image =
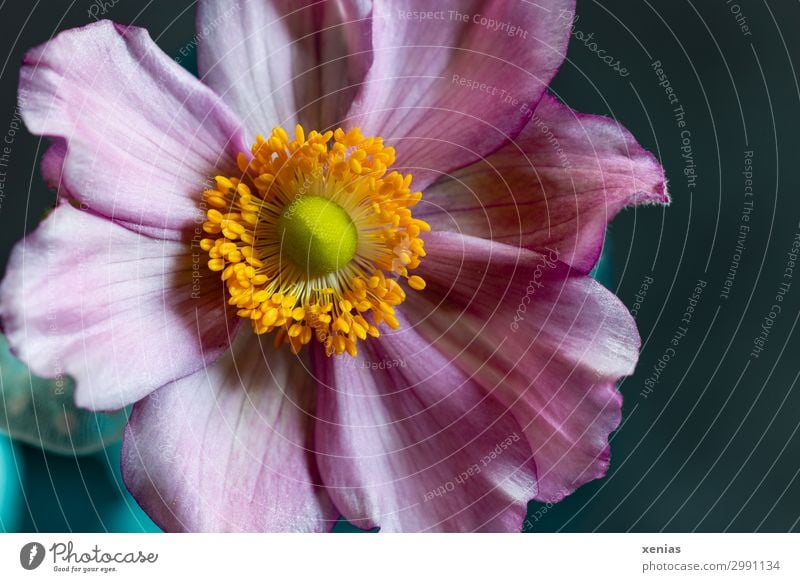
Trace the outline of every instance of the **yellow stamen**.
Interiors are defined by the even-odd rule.
[[[314,338],[324,344],[327,355],[357,354],[357,341],[380,336],[379,325],[399,328],[394,308],[405,300],[406,293],[396,279],[406,278],[410,288],[421,292],[425,287],[425,280],[410,273],[425,255],[421,233],[430,231],[429,224],[413,217],[410,209],[420,201],[422,193],[410,191],[412,177],[387,170],[395,161],[395,151],[378,137],[363,137],[359,129],[307,133],[298,124],[293,141],[282,128],[274,128],[268,140],[259,135],[251,150],[252,160],[242,153],[237,158],[241,177],[215,176],[214,187],[203,193],[207,217],[202,229],[211,237],[200,240],[200,247],[209,254],[208,267],[220,273],[239,316],[250,320],[256,334],[275,332],[275,345],[288,343],[295,353]]]

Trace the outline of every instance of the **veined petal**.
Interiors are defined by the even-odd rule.
[[[398,148],[397,164],[414,174],[416,188],[421,189],[442,175],[487,156],[520,132],[565,57],[575,0],[540,0],[536,2],[520,2],[476,0],[443,0],[433,5],[422,0],[375,0],[373,12],[372,42],[374,53],[373,64],[348,116],[347,123],[361,128],[365,135],[381,135]]]
[[[267,132],[276,126],[292,128],[297,123],[323,131],[336,125],[347,110],[371,62],[370,17],[371,2],[364,0],[297,1],[281,0],[245,0],[231,3],[225,0],[200,0],[198,16],[198,62],[202,79],[220,94],[246,122],[252,135]]]
[[[646,203],[668,203],[664,170],[652,154],[643,149],[629,132],[611,119],[576,112],[549,95],[545,95],[520,136],[486,159],[457,171],[431,185],[416,212],[437,231],[452,231],[531,249],[544,248],[558,249],[560,260],[584,272],[589,272],[599,258],[606,226],[619,211],[628,206]]]
[[[411,296],[405,306],[419,333],[483,386],[484,390],[510,408],[524,430],[536,461],[539,490],[536,499],[556,502],[588,481],[605,475],[609,461],[608,436],[620,422],[621,397],[615,383],[634,371],[640,342],[634,321],[620,301],[597,282],[560,262],[557,250],[547,250],[544,254],[450,233],[433,233],[426,238],[427,259],[420,270],[428,284],[424,293]]]
[[[403,320],[400,331],[382,335],[377,341],[367,342],[356,358],[328,358],[318,349],[315,364],[320,384],[315,446],[322,477],[334,502],[350,522],[362,528],[380,527],[382,532],[419,531],[520,531],[528,500],[536,494],[535,464],[519,425],[506,409],[442,354],[422,340],[408,321]]]
[[[51,186],[63,186],[67,194],[76,198],[84,207],[123,223],[130,228],[159,233],[160,238],[182,239],[198,215],[198,197],[215,173],[236,171],[236,154],[248,150],[237,119],[214,93],[163,53],[144,30],[103,21],[81,28],[66,31],[26,55],[21,72],[20,105],[24,122],[33,133],[54,138],[57,143],[47,152],[42,165],[45,179]]]
[[[0,291],[0,317],[12,351],[39,376],[54,378],[70,374],[76,381],[75,399],[79,407],[95,410],[113,410],[129,405],[162,385],[196,371],[219,356],[229,345],[228,335],[236,324],[226,319],[224,291],[217,278],[212,276],[188,243],[155,240],[103,218],[62,203],[13,250]]]
[[[237,339],[231,351],[209,368],[161,389],[136,405],[125,433],[121,463],[126,485],[151,518],[167,531],[252,531],[275,532],[330,531],[339,515],[321,487],[313,453],[310,449],[314,394],[313,381],[301,361],[287,351],[260,344],[258,337],[244,331]]]

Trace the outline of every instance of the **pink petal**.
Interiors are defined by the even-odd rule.
[[[339,514],[320,485],[313,453],[309,449],[314,390],[313,381],[301,362],[286,349],[275,350],[270,343],[262,345],[250,330],[243,330],[229,353],[209,368],[161,389],[136,405],[125,433],[121,463],[126,485],[153,520],[167,531],[330,531]]]
[[[200,196],[208,180],[218,173],[236,172],[235,156],[247,147],[236,119],[214,93],[169,58],[152,41],[144,29],[124,27],[103,21],[78,29],[68,30],[27,54],[21,71],[20,102],[23,118],[31,132],[57,139],[42,161],[45,180],[52,185],[60,185],[89,209],[124,223],[130,228],[160,232],[162,238],[178,239],[195,226]]]
[[[532,249],[548,247],[560,251],[560,260],[584,272],[590,271],[599,258],[606,226],[619,211],[628,206],[645,203],[668,203],[664,170],[654,157],[640,146],[629,132],[616,122],[604,117],[578,113],[546,94],[531,120],[517,139],[486,159],[462,169],[430,186],[414,213],[430,223],[434,230],[453,231]]]
[[[335,504],[349,521],[360,528],[380,527],[383,532],[412,531],[520,531],[528,500],[536,494],[535,467],[531,460],[531,453],[519,425],[508,412],[446,358],[420,338],[411,325],[405,321],[400,332],[384,334],[379,340],[368,339],[357,357],[325,357],[319,349],[315,363],[320,377],[316,449],[322,477]]]
[[[201,0],[198,17],[198,61],[202,79],[218,92],[248,124],[252,138],[257,133],[268,134],[273,127],[281,125],[292,133],[295,123],[301,122],[307,131],[339,124],[367,70],[372,58],[370,39],[370,2],[363,0],[312,1],[254,0],[232,3],[226,0]]]
[[[421,189],[443,174],[473,162],[493,152],[522,129],[565,56],[575,0],[539,0],[535,2],[519,2],[472,0],[444,0],[433,4],[420,0],[375,0],[373,13],[372,43],[375,51],[373,64],[349,115],[348,124],[361,127],[364,135],[380,135],[397,147],[397,166],[413,172],[415,188]]]
[[[536,461],[539,490],[537,500],[558,501],[586,482],[604,476],[609,463],[608,436],[620,423],[621,399],[615,382],[634,371],[640,342],[633,319],[618,299],[594,280],[560,263],[555,249],[539,253],[451,233],[433,233],[426,238],[427,256],[418,272],[429,284],[422,293],[413,293],[403,306],[421,335],[511,410],[525,431]]]
[[[202,251],[191,249],[188,243],[156,240],[125,228],[106,219],[62,203],[30,235],[14,247],[0,291],[0,318],[13,351],[38,375],[54,379],[68,374],[76,380],[76,404],[94,410],[110,410],[124,407],[174,379],[190,374],[225,351],[232,322],[226,321],[223,288],[218,278],[205,269]]]
[[[62,140],[57,140],[47,149],[42,157],[41,164],[41,171],[46,184],[53,190],[59,191],[63,182],[63,173],[64,165],[67,154],[67,148],[66,143]],[[74,196],[67,192],[65,187],[61,193],[65,198],[74,198]]]

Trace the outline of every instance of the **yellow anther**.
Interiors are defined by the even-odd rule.
[[[208,236],[196,244],[209,255],[208,267],[220,273],[230,296],[229,302],[240,317],[251,320],[254,331],[259,334],[275,332],[275,345],[288,344],[295,353],[315,338],[323,344],[327,355],[358,354],[357,342],[381,336],[379,326],[400,327],[393,307],[403,302],[407,294],[396,278],[406,278],[408,287],[421,292],[425,287],[425,280],[407,271],[415,269],[425,255],[421,233],[431,231],[428,224],[412,216],[411,209],[423,194],[411,191],[411,176],[386,170],[395,161],[395,150],[377,137],[364,137],[359,129],[307,132],[297,124],[292,140],[283,128],[274,128],[268,137],[258,135],[249,155],[237,155],[238,177],[215,176],[214,187],[201,193],[207,209],[202,229]],[[293,215],[295,201],[306,196],[326,198],[348,213],[358,234],[358,245],[352,258],[317,274],[299,267],[295,260],[310,264],[301,253],[286,253],[277,226],[280,217]]]
[[[415,275],[408,278],[408,283],[411,288],[420,291],[425,289],[427,283],[420,277]]]

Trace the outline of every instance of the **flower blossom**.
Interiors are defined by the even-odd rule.
[[[64,33],[26,54],[21,75],[21,113],[30,132],[53,140],[42,161],[43,177],[60,193],[57,208],[14,250],[0,293],[0,315],[11,347],[38,375],[68,374],[76,380],[76,404],[92,410],[116,410],[136,402],[125,432],[122,465],[126,485],[157,524],[169,531],[329,531],[340,515],[359,527],[395,531],[520,531],[528,501],[556,502],[609,468],[608,436],[620,423],[621,399],[616,383],[635,369],[640,341],[634,321],[620,301],[588,275],[600,256],[606,224],[631,204],[668,203],[662,167],[618,122],[575,112],[546,92],[565,55],[574,1],[439,1],[434,12],[422,0],[301,2],[199,0],[197,79],[163,53],[144,30],[103,21]]]

